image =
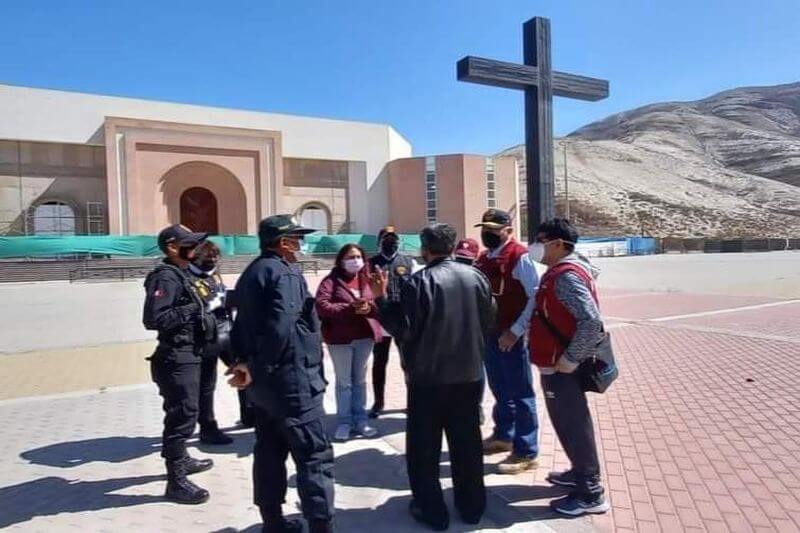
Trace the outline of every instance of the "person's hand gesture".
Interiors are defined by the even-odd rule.
[[[232,376],[228,381],[228,384],[232,387],[242,390],[248,387],[252,381],[252,377],[246,364],[240,363],[229,368],[224,374]]]
[[[388,285],[388,274],[376,266],[375,268],[369,275],[369,285],[375,297],[386,297]]]
[[[519,337],[510,330],[505,330],[500,336],[498,342],[498,346],[502,352],[509,352],[516,344],[519,339]]]
[[[370,305],[368,301],[361,299],[354,302],[353,303],[354,310],[357,315],[365,315],[369,314],[370,310]]]

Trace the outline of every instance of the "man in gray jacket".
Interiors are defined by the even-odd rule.
[[[406,461],[412,494],[410,511],[414,518],[435,530],[445,530],[449,525],[449,516],[439,480],[439,466],[443,431],[447,438],[453,475],[455,504],[463,521],[477,525],[485,511],[486,499],[483,477],[483,462],[479,415],[483,373],[484,338],[494,319],[494,305],[488,280],[478,270],[452,260],[456,239],[456,230],[448,224],[436,224],[424,228],[420,234],[422,254],[427,266],[402,284],[399,301],[387,300],[387,275],[377,270],[371,276],[372,289],[379,299],[380,320],[388,332],[400,341],[408,392]]]

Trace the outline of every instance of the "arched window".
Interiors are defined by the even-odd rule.
[[[330,224],[328,213],[321,205],[310,204],[303,207],[300,216],[300,224],[305,227],[317,230],[319,232],[324,233],[328,233]]]
[[[72,207],[65,203],[57,201],[50,201],[38,205],[34,210],[33,221],[34,235],[54,235],[58,236],[71,235],[75,235],[76,231],[76,220],[75,213]]]

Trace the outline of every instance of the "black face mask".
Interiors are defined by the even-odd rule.
[[[213,261],[203,261],[205,262],[200,262],[195,264],[195,266],[205,272],[209,272],[215,269],[216,265],[217,264]]]
[[[481,234],[481,238],[483,245],[489,249],[495,249],[499,247],[502,243],[501,237],[497,234],[492,232],[484,231]]]
[[[383,241],[381,244],[381,253],[385,256],[390,257],[397,253],[399,249],[399,242],[393,241]]]

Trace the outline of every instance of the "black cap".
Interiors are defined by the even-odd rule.
[[[279,237],[292,235],[293,236],[301,236],[316,232],[317,230],[304,227],[298,224],[296,220],[292,215],[284,214],[279,214],[268,217],[262,220],[259,224],[258,234],[260,242],[264,243],[268,243]]]
[[[489,209],[483,215],[481,223],[475,225],[475,227],[484,227],[490,229],[502,229],[511,226],[512,224],[511,218],[508,212],[497,209]]]
[[[166,247],[168,243],[177,242],[180,247],[187,247],[194,246],[202,242],[208,237],[208,233],[193,232],[186,226],[180,224],[176,224],[163,229],[158,235],[157,242],[160,250],[166,253]]]
[[[397,235],[397,232],[395,226],[391,225],[387,225],[380,230],[377,237],[379,242],[387,235]]]

